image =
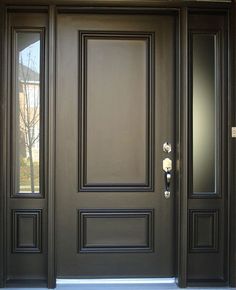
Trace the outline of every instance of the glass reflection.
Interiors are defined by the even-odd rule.
[[[215,193],[215,188],[216,148],[216,93],[215,86],[216,88],[215,63],[215,35],[211,34],[193,34],[192,43],[192,54],[193,98],[193,193]]]
[[[18,83],[17,88],[16,111],[17,115],[16,124],[16,147],[16,160],[17,164],[16,169],[17,193],[39,193],[40,175],[39,169],[40,167],[40,33],[22,32],[17,32],[17,81]]]

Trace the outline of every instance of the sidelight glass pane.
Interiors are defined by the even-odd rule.
[[[216,170],[217,144],[216,117],[217,113],[216,90],[216,55],[215,40],[216,36],[213,34],[192,34],[192,73],[193,81],[192,85],[193,109],[193,192],[202,194],[207,193],[216,193]]]
[[[17,193],[39,193],[40,189],[40,106],[40,32],[30,32],[16,32],[16,39],[16,101],[15,99],[16,115],[15,125],[16,133],[16,138],[15,142],[16,148],[16,154],[15,158],[16,162],[16,189]]]

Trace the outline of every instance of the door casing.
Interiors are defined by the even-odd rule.
[[[177,134],[176,138],[177,150],[176,178],[177,182],[176,209],[178,245],[176,250],[177,260],[176,266],[177,274],[177,282],[180,287],[186,287],[188,283],[187,278],[187,253],[188,249],[187,236],[187,201],[189,187],[188,178],[189,154],[188,155],[189,137],[188,119],[189,115],[188,82],[188,19],[189,11],[202,11],[210,13],[223,13],[227,15],[229,31],[228,67],[229,77],[227,85],[229,89],[228,104],[228,116],[227,121],[228,127],[228,150],[225,172],[234,172],[236,168],[236,155],[233,149],[236,140],[231,139],[230,128],[236,124],[236,118],[235,113],[236,101],[233,97],[235,92],[235,72],[236,62],[234,56],[236,41],[235,33],[236,27],[235,18],[236,4],[231,1],[217,2],[213,3],[193,1],[176,1],[172,4],[165,1],[157,1],[153,2],[141,1],[90,1],[91,7],[84,1],[72,0],[69,7],[68,1],[58,0],[53,4],[49,4],[47,0],[35,1],[7,0],[1,4],[1,43],[0,52],[2,65],[0,70],[1,76],[0,90],[1,94],[1,110],[0,114],[1,126],[0,161],[1,191],[0,200],[1,204],[0,213],[1,217],[0,222],[0,285],[4,288],[6,280],[6,221],[8,177],[6,157],[9,151],[7,146],[8,132],[8,117],[7,108],[9,93],[8,88],[8,69],[7,56],[8,52],[7,37],[7,14],[13,12],[27,11],[28,13],[39,12],[48,13],[48,60],[47,64],[48,80],[45,85],[48,89],[48,98],[47,111],[51,113],[47,120],[46,134],[47,138],[47,179],[46,186],[48,209],[48,233],[47,284],[49,288],[55,287],[56,276],[55,265],[54,212],[55,195],[54,190],[54,179],[55,161],[54,156],[55,140],[54,136],[55,130],[55,64],[56,14],[64,12],[82,13],[88,11],[96,13],[120,13],[150,13],[163,12],[171,10],[178,14],[179,24],[177,31],[179,38],[179,44],[177,51],[179,66],[177,97]],[[232,174],[228,174],[228,181],[228,234],[227,238],[229,247],[225,254],[227,258],[228,278],[227,283],[231,286],[236,286],[236,276],[235,272],[236,264],[236,231],[235,227],[236,213],[236,181]],[[214,281],[208,285],[214,286]]]

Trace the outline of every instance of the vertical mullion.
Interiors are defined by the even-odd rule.
[[[189,160],[188,156],[189,140],[188,136],[189,132],[188,124],[189,118],[188,84],[188,9],[184,6],[180,11],[180,81],[180,105],[179,109],[180,125],[180,150],[179,154],[180,160],[180,191],[179,205],[178,212],[179,210],[178,235],[179,235],[178,239],[179,243],[178,250],[178,286],[182,288],[187,287],[187,251],[188,247],[187,240],[187,207],[188,185],[188,166]]]
[[[236,169],[236,156],[234,150],[236,142],[236,139],[232,139],[231,133],[230,131],[229,137],[229,147],[228,160],[229,162],[228,167],[229,171],[228,182],[229,186],[228,188],[229,196],[228,207],[230,215],[229,216],[229,253],[229,283],[230,287],[236,287],[236,231],[235,223],[236,219],[236,179],[233,173]],[[236,3],[232,3],[230,16],[229,53],[229,57],[228,61],[229,65],[229,102],[228,106],[229,118],[230,130],[232,126],[235,126],[236,122],[235,107],[236,105],[235,98],[236,78],[235,80],[236,74],[235,75],[236,61],[235,55],[236,43],[236,36],[235,38],[236,30],[236,23],[235,19],[236,13]]]
[[[7,88],[6,84],[7,66],[7,46],[6,37],[7,33],[6,28],[6,9],[4,4],[1,4],[0,7],[0,56],[1,63],[0,72],[0,133],[1,138],[0,139],[0,181],[1,179],[0,186],[0,287],[5,287],[6,275],[6,236],[7,238],[6,229],[6,175],[7,175],[6,168],[6,164],[7,160],[6,156],[6,121],[7,115],[6,104]]]
[[[47,158],[48,161],[47,166],[47,185],[48,207],[48,257],[47,266],[48,264],[47,282],[48,288],[55,288],[56,286],[55,256],[55,200],[54,196],[55,186],[54,180],[55,172],[55,83],[56,65],[55,67],[56,49],[56,9],[55,5],[49,5],[49,32],[48,69],[48,81],[47,85],[48,91],[48,108],[47,112],[49,112],[47,119],[47,145],[48,143]]]

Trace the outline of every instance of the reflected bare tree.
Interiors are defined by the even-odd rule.
[[[35,65],[30,53],[28,55],[27,64],[23,65],[23,60],[21,56],[20,61],[19,70],[21,78],[22,94],[19,100],[20,129],[24,137],[25,147],[27,151],[30,165],[30,178],[31,192],[35,194],[35,174],[33,152],[33,148],[38,141],[39,143],[39,124],[40,120],[39,95],[39,81],[37,78],[37,74],[35,69]]]

